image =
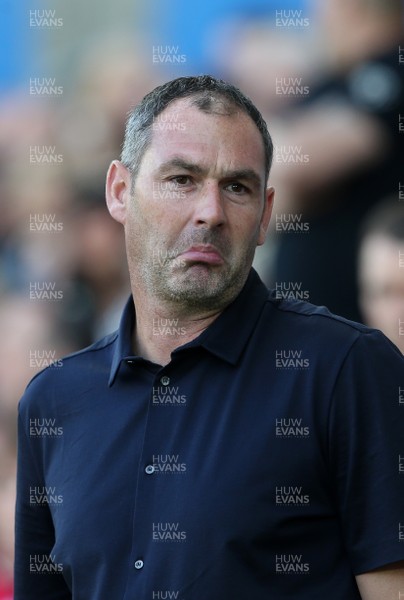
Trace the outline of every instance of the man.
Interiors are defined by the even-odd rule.
[[[371,211],[364,224],[359,252],[359,263],[358,267],[360,298],[360,305],[366,324],[379,329],[404,353],[404,206],[398,202],[396,197],[383,202]]]
[[[113,160],[107,176],[106,196],[110,214],[124,226],[133,297],[125,307],[119,331],[63,361],[63,368],[45,370],[31,382],[20,404],[19,463],[16,520],[16,600],[48,599],[103,600],[170,598],[201,600],[333,599],[338,600],[397,598],[404,590],[402,529],[404,481],[396,467],[403,448],[399,388],[404,386],[403,358],[381,333],[334,316],[325,309],[299,302],[281,301],[268,291],[251,268],[255,247],[263,243],[270,216],[274,191],[266,187],[272,152],[272,142],[259,112],[236,88],[209,76],[178,78],[148,93],[128,121],[121,163]]]

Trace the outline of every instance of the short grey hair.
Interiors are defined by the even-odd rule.
[[[273,157],[273,143],[262,115],[249,98],[242,93],[238,88],[220,79],[215,78],[209,75],[180,77],[155,88],[143,98],[139,104],[130,112],[127,119],[124,139],[121,156],[121,162],[131,171],[133,183],[139,171],[142,158],[151,142],[153,125],[156,118],[169,104],[178,99],[188,97],[192,98],[192,104],[205,112],[210,113],[230,115],[239,110],[248,115],[256,125],[261,135],[263,143],[265,156],[265,179],[268,179]]]

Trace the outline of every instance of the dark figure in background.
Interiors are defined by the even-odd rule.
[[[369,209],[384,197],[394,193],[398,196],[399,184],[403,182],[404,98],[404,63],[403,4],[401,0],[330,0],[321,4],[320,10],[324,11],[326,38],[325,42],[333,61],[333,71],[320,82],[311,86],[309,97],[285,115],[285,138],[276,140],[279,145],[298,144],[309,158],[308,164],[287,163],[274,171],[274,184],[289,201],[288,210],[280,203],[278,212],[299,214],[309,228],[307,233],[281,233],[273,271],[267,281],[272,285],[279,281],[298,282],[309,292],[311,302],[325,305],[332,311],[354,320],[361,320],[358,302],[356,259],[360,224]]]
[[[376,206],[369,214],[362,227],[359,253],[358,272],[360,305],[365,323],[370,326],[379,329],[404,353],[404,197],[401,203],[393,198]]]

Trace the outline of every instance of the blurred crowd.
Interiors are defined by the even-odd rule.
[[[16,450],[16,414],[18,401],[32,376],[53,361],[88,344],[117,327],[119,315],[130,290],[121,227],[109,217],[104,204],[104,177],[110,160],[119,157],[126,113],[146,92],[166,80],[185,74],[207,72],[231,81],[249,95],[263,113],[276,144],[271,184],[276,187],[276,206],[268,242],[257,254],[255,265],[263,279],[283,297],[299,298],[326,305],[334,312],[382,329],[404,353],[404,61],[403,4],[401,0],[295,0],[285,9],[285,2],[207,2],[201,7],[200,32],[192,36],[183,22],[163,18],[177,14],[189,20],[191,31],[199,17],[184,0],[175,0],[174,4],[155,7],[160,19],[143,15],[141,35],[134,21],[132,35],[111,34],[88,44],[70,70],[68,86],[58,95],[56,81],[33,81],[34,94],[18,86],[9,88],[0,101],[0,333],[0,600],[12,598],[13,529]],[[166,61],[166,56],[186,58]]]

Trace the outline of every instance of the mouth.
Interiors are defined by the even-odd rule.
[[[215,265],[223,264],[224,262],[223,258],[219,251],[215,247],[211,245],[196,245],[191,247],[184,252],[179,255],[182,259],[189,262],[202,263],[210,264]]]

